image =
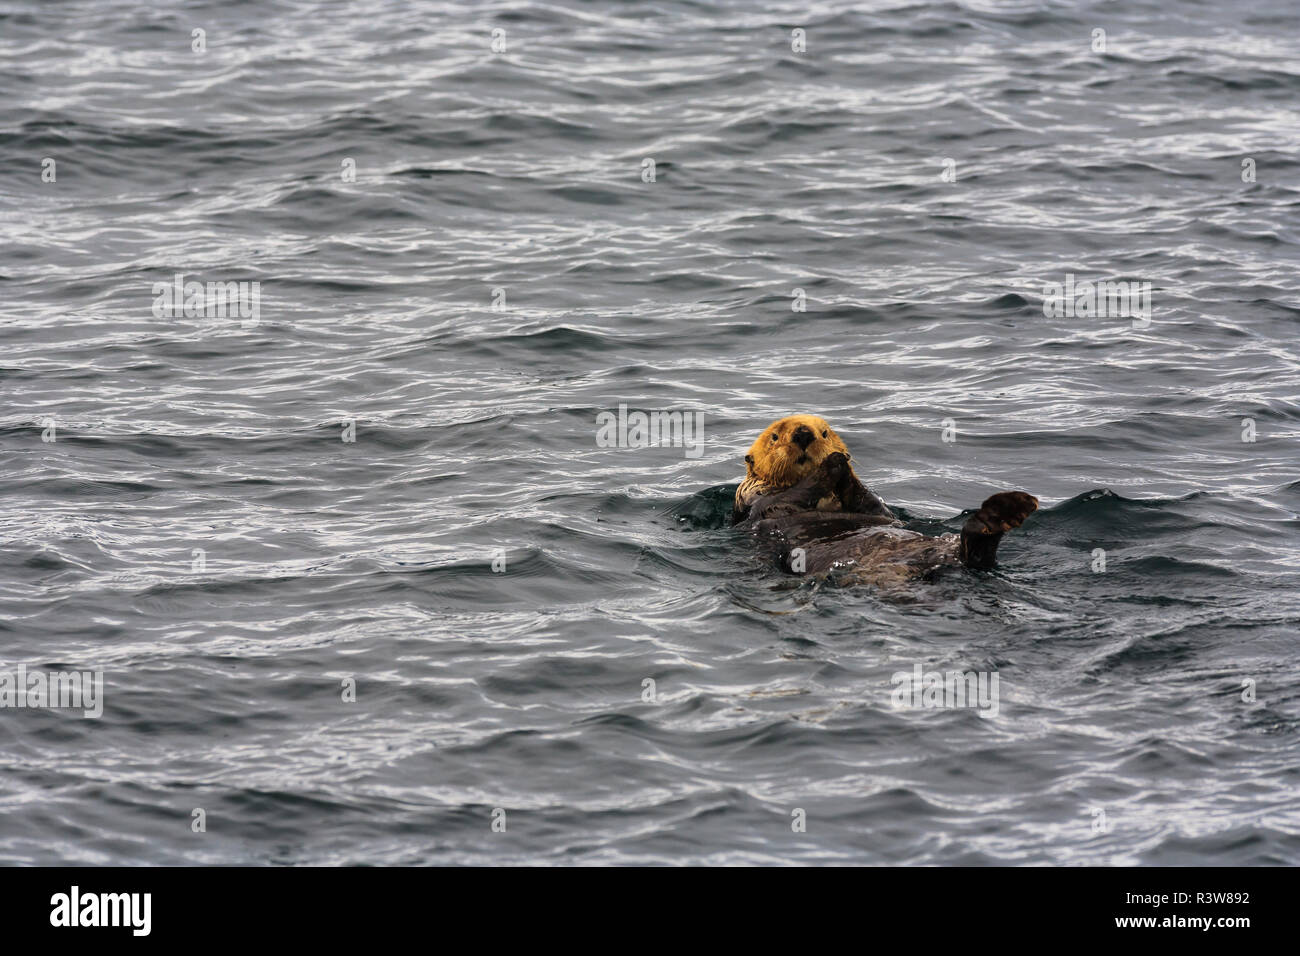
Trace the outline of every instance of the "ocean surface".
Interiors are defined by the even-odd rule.
[[[1292,2],[695,2],[141,2],[5,0],[0,18],[0,676],[102,671],[102,714],[13,703],[0,709],[0,864],[517,864],[1296,865],[1300,856],[1300,9]],[[948,532],[990,492],[1021,488],[1040,497],[1041,510],[1004,540],[994,573],[953,572],[901,594],[828,586],[771,569],[726,518],[745,450],[767,423],[795,411],[824,415],[851,447],[859,476],[919,529]],[[997,675],[998,708],[895,706],[898,673]],[[703,444],[598,442],[598,416],[619,410],[702,415]],[[1150,312],[1049,307],[1052,287],[1105,281],[1149,294]],[[177,273],[184,282],[247,282],[238,316],[168,301]]]

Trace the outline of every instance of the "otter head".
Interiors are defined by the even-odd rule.
[[[823,460],[833,452],[840,452],[851,458],[845,444],[823,418],[801,414],[788,416],[769,425],[753,444],[745,458],[747,468],[746,485],[757,485],[766,493],[790,488],[819,467]]]

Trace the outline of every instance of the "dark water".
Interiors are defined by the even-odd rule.
[[[44,709],[0,709],[0,861],[8,863],[877,863],[1294,864],[1300,862],[1300,557],[1300,229],[1300,13],[1291,1],[1211,2],[585,3],[19,3],[0,6],[0,454],[0,658],[5,668],[103,670],[103,717]],[[824,414],[848,441],[863,478],[892,505],[937,531],[995,489],[1032,490],[1043,509],[1004,543],[997,573],[955,573],[903,597],[819,586],[768,571],[723,520],[744,450],[765,423],[795,410]],[[999,675],[1000,712],[893,708],[891,675],[915,667]],[[260,281],[260,321],[152,314],[153,286],[180,272],[197,281]],[[619,408],[704,414],[705,449],[598,447],[595,416]],[[1069,276],[1151,282],[1151,318],[1043,315],[1044,287]]]

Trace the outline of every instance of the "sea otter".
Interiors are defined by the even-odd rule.
[[[919,577],[950,565],[985,570],[995,566],[997,548],[1003,533],[1019,526],[1038,506],[1037,498],[1021,491],[1002,492],[989,497],[965,523],[960,533],[930,537],[902,528],[902,524],[877,496],[864,486],[853,471],[847,446],[822,418],[798,414],[779,420],[764,430],[746,455],[747,475],[736,491],[732,523],[746,525],[775,550],[784,569],[818,576],[839,570],[845,583],[885,583]]]

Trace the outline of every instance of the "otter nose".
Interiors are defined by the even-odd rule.
[[[815,434],[807,425],[801,425],[796,428],[791,437],[791,441],[795,444],[802,450],[806,450],[809,445],[815,440]]]

